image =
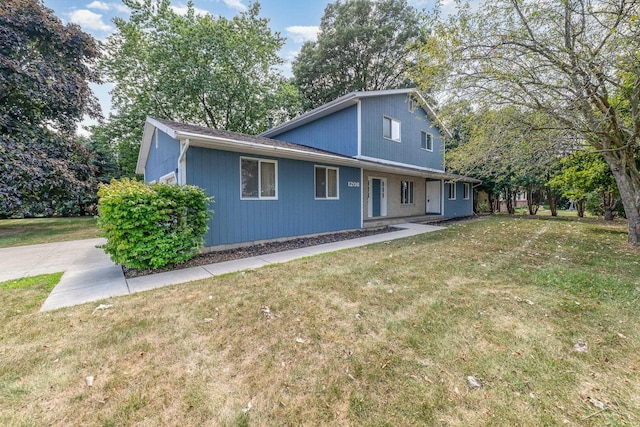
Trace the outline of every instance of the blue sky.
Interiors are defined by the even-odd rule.
[[[261,0],[261,16],[270,19],[270,27],[286,38],[286,43],[279,55],[287,62],[283,69],[284,75],[291,76],[290,62],[296,55],[305,41],[315,39],[323,12],[330,0]],[[112,19],[117,16],[127,19],[129,15],[128,9],[118,0],[44,0],[44,4],[55,11],[56,15],[65,22],[73,22],[78,24],[88,33],[100,40],[106,39],[114,30]],[[247,9],[250,0],[193,0],[197,12],[230,18]],[[109,90],[113,87],[109,83],[102,85],[93,85],[92,89],[100,101],[105,117],[109,114],[110,106]],[[408,0],[409,4],[419,9],[432,8],[438,0]],[[172,6],[179,13],[186,10],[187,0],[171,0]],[[444,11],[453,7],[454,0],[440,0]]]

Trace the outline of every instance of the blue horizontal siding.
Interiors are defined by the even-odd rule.
[[[178,166],[178,160],[180,152],[180,145],[178,140],[172,138],[160,130],[156,129],[156,134],[152,137],[151,145],[149,154],[145,168],[145,181],[150,182],[159,180],[159,178],[171,172],[175,172]],[[157,148],[156,145],[156,135],[157,133]]]
[[[413,112],[409,111],[407,95],[398,95],[382,96],[363,98],[361,107],[362,123],[362,155],[410,165],[440,170],[444,170],[444,149],[442,133],[431,121],[422,109],[418,108]],[[383,137],[383,119],[386,116],[401,122],[401,142],[394,142]],[[421,134],[422,130],[433,135],[433,151],[428,151],[421,149]]]
[[[358,154],[357,149],[357,106],[352,106],[289,131],[271,136],[271,138],[303,145],[349,156],[355,156]]]
[[[361,223],[360,212],[360,187],[348,187],[348,182],[360,182],[360,169],[339,166],[339,200],[316,200],[314,190],[314,167],[316,163],[295,160],[266,157],[195,147],[191,147],[187,154],[187,183],[204,188],[209,195],[214,197],[215,201],[212,206],[214,212],[205,240],[206,246],[212,246],[335,231],[359,228]],[[240,156],[265,159],[277,160],[278,188],[278,200],[240,200]]]
[[[448,200],[448,185],[444,185],[444,214],[446,218],[451,218],[464,217],[473,215],[473,205],[472,198],[474,189],[470,188],[470,197],[467,201],[463,199],[463,182],[456,182],[456,200]]]

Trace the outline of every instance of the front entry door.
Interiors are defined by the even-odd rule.
[[[387,215],[386,186],[386,178],[369,178],[369,186],[368,209],[368,217],[378,217]]]
[[[426,214],[441,214],[441,181],[426,181]]]

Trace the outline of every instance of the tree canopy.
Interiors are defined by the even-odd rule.
[[[338,0],[326,7],[321,23],[317,41],[305,43],[293,64],[295,82],[303,98],[305,108],[313,108],[353,91],[389,89],[412,86],[407,73],[415,58],[415,42],[421,38],[421,29],[417,11],[404,0],[354,0],[344,1]]]
[[[259,17],[260,7],[256,2],[246,11],[231,19],[197,14],[191,2],[185,15],[178,14],[171,9],[169,0],[153,3],[124,0],[125,4],[132,10],[129,21],[118,18],[114,20],[116,31],[105,43],[106,53],[101,65],[108,80],[116,83],[112,93],[115,112],[105,124],[94,130],[95,134],[117,148],[123,169],[132,172],[135,161],[130,155],[137,152],[146,115],[216,128],[247,133],[257,133],[267,129],[269,116],[276,121],[284,121],[300,111],[297,94],[276,68],[283,62],[277,54],[285,41],[279,34],[271,31],[267,19]]]
[[[439,98],[451,104],[461,100],[470,100],[478,109],[509,105],[524,111],[544,114],[546,121],[538,126],[538,130],[555,132],[558,153],[564,151],[563,143],[578,140],[600,152],[615,177],[629,223],[629,242],[640,245],[640,175],[637,164],[640,142],[640,2],[624,0],[569,0],[561,2],[541,2],[530,0],[484,0],[474,12],[468,7],[461,7],[457,14],[445,20],[433,15],[431,24],[435,35],[422,44],[419,62],[414,74],[423,89],[438,93]]]
[[[99,54],[95,40],[74,24],[65,25],[40,0],[6,0],[0,4],[0,217],[81,213],[91,200],[94,184],[90,153],[74,139],[77,124],[85,114],[96,117],[100,114],[99,106],[89,87],[89,82],[100,82],[94,67]]]

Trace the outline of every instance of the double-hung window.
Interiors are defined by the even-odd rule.
[[[338,186],[338,180],[339,174],[337,168],[321,166],[315,166],[315,199],[339,199]]]
[[[448,184],[448,199],[451,200],[455,200],[456,198],[456,182],[451,182],[449,183]]]
[[[405,205],[414,203],[414,181],[401,181],[401,204],[405,204]]]
[[[388,139],[398,142],[402,141],[401,140],[401,131],[400,122],[396,120],[389,117],[383,116],[383,138]]]
[[[464,183],[463,186],[463,199],[466,200],[470,199],[470,184],[468,183]]]
[[[248,158],[240,158],[241,166],[241,199],[277,199],[277,161]]]
[[[433,136],[425,131],[421,131],[421,149],[429,151],[433,151]]]

